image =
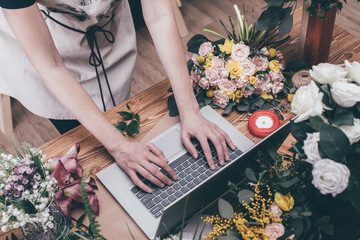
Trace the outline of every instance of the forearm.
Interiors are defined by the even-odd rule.
[[[179,111],[181,117],[185,116],[188,113],[197,112],[199,108],[194,95],[188,73],[184,51],[175,20],[172,10],[171,2],[167,0],[163,1],[156,1],[156,5],[153,1],[146,0],[142,0],[144,17],[158,53],[162,63],[169,77],[172,86]],[[162,6],[160,8],[157,4]]]

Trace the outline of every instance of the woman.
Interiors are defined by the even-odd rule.
[[[99,140],[136,185],[148,192],[153,191],[141,181],[136,172],[160,187],[172,184],[171,180],[152,164],[162,167],[174,181],[178,178],[170,167],[163,153],[152,143],[134,143],[129,141],[107,120],[99,109],[103,110],[121,102],[129,96],[131,74],[135,61],[135,35],[127,0],[39,0],[37,5],[33,0],[0,0],[4,15],[0,14],[0,65],[0,92],[17,98],[30,110],[36,114],[53,119],[76,119],[83,125]],[[213,142],[216,148],[220,164],[224,164],[224,160],[229,160],[227,144],[234,149],[232,142],[225,132],[201,116],[190,83],[183,48],[177,29],[169,0],[142,0],[143,15],[161,60],[169,77],[178,105],[182,127],[181,138],[185,146],[195,159],[199,155],[189,139],[195,137],[200,142],[210,167],[216,169],[207,140]]]

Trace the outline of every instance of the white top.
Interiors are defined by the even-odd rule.
[[[115,12],[115,17],[103,28],[111,31],[115,38],[115,43],[109,43],[101,32],[95,33],[116,105],[129,97],[133,70],[136,58],[136,35],[129,6],[127,0],[37,0],[40,8],[50,13],[51,17],[71,27],[84,31],[90,26],[95,25],[103,26]],[[2,11],[0,11],[0,94],[6,94],[17,99],[28,109],[32,112],[43,117],[57,119],[75,119],[55,98],[43,84],[41,79],[29,61],[9,26]],[[80,83],[96,103],[100,110],[103,110],[102,101],[94,67],[89,64],[90,50],[85,35],[65,28],[44,16],[56,46],[66,66],[70,72]],[[110,109],[113,105],[106,84],[102,69],[98,66],[106,108]]]

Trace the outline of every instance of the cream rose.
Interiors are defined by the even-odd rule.
[[[230,56],[233,61],[238,61],[238,60],[242,61],[246,59],[247,59],[248,55],[249,57],[250,51],[250,47],[246,45],[242,42],[238,42],[240,43],[235,44],[232,49],[231,56]]]
[[[312,78],[316,81],[322,84],[332,84],[337,81],[342,80],[346,80],[345,78],[347,74],[347,71],[343,68],[337,65],[335,65],[327,63],[321,63],[316,66],[313,66],[311,71],[310,69],[309,72]]]
[[[313,177],[312,183],[323,195],[331,193],[334,198],[338,194],[342,193],[348,186],[350,174],[350,171],[346,165],[339,163],[329,159],[321,159],[316,162],[313,166],[312,173]]]
[[[360,119],[356,119],[355,117],[354,121],[354,125],[352,126],[341,126],[339,127],[345,134],[348,138],[351,144],[358,142],[360,139]]]
[[[226,80],[221,80],[218,85],[220,89],[221,90],[229,92],[233,92],[236,91],[236,87],[233,83],[232,81]]]
[[[285,227],[280,223],[270,223],[272,224],[267,224],[265,227],[265,231],[267,236],[269,236],[270,240],[275,240],[282,236],[285,232]]]
[[[345,64],[347,72],[347,75],[350,80],[358,83],[359,85],[360,83],[360,63],[356,61],[355,61],[351,63],[346,60],[345,59]]]
[[[213,100],[214,104],[222,108],[224,108],[228,105],[229,101],[229,99],[228,95],[227,95],[223,93],[219,90],[215,90],[214,92],[214,96]]]
[[[205,70],[205,76],[209,81],[211,86],[216,86],[218,84],[220,77],[217,70],[212,68],[209,68]]]
[[[303,150],[307,157],[307,159],[306,161],[312,164],[315,164],[318,160],[322,159],[321,158],[318,147],[318,143],[320,140],[320,133],[318,132],[314,132],[316,133],[307,133],[307,137],[305,141],[304,139],[304,143]]]
[[[257,56],[256,56],[252,58],[252,62],[255,64],[256,68],[260,71],[266,71],[268,69],[268,65],[269,63],[268,59],[263,57]]]
[[[357,85],[353,83],[349,83],[345,81],[337,81],[332,84],[331,89],[331,93],[334,100],[337,104],[341,106],[346,108],[354,106],[356,103],[360,101],[360,86]]]
[[[298,115],[298,118],[294,121],[296,122],[300,122],[305,120],[312,116],[316,116],[322,114],[323,110],[323,106],[322,101],[323,95],[324,94],[319,92],[319,89],[315,83],[315,82],[311,81],[309,85],[300,87],[295,94],[292,101],[291,106],[292,112]]]
[[[206,56],[208,54],[213,52],[214,50],[214,46],[210,43],[212,42],[205,42],[201,44],[199,50],[199,52],[198,52],[200,56]]]
[[[276,218],[280,218],[283,212],[282,211],[279,207],[274,201],[271,206],[270,206],[268,210],[271,214],[272,212],[272,216]]]

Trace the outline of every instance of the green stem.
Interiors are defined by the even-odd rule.
[[[204,32],[207,32],[215,35],[224,39],[229,40],[229,39],[222,35],[214,31],[207,29],[203,29]]]

